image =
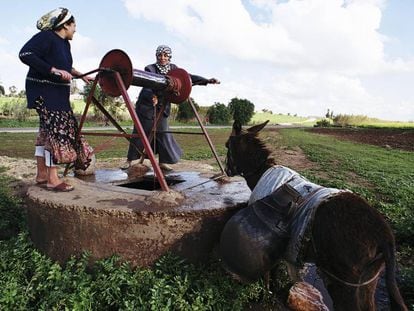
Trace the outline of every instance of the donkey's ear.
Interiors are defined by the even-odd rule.
[[[233,126],[233,130],[232,134],[235,135],[240,135],[242,130],[242,126],[240,122],[236,121],[234,121]]]
[[[269,121],[268,119],[267,121],[261,124],[256,125],[251,127],[246,130],[250,133],[251,133],[255,134],[262,130],[267,124]]]

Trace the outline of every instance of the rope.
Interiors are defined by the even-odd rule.
[[[153,142],[153,152],[155,156],[156,150],[156,136],[158,124],[154,127]],[[156,105],[154,105],[154,109],[153,122],[157,122],[157,112]],[[153,175],[153,187],[155,190],[156,178],[155,174],[153,174]],[[157,99],[157,105],[158,103],[158,97]]]
[[[375,275],[375,276],[368,280],[362,283],[351,283],[343,280],[331,273],[326,270],[325,270],[320,267],[318,267],[322,272],[333,278],[343,284],[353,287],[359,287],[367,285],[376,280],[379,276],[383,269],[382,267]]]
[[[352,287],[361,287],[367,285],[376,280],[379,276],[383,269],[383,267],[370,279],[364,282],[360,283],[353,283],[343,280],[335,275],[324,269],[319,266],[318,265],[318,269],[322,270],[321,271],[337,281],[345,285]],[[312,233],[311,234],[311,242],[315,253],[315,257],[317,257],[318,251],[317,253],[316,248],[314,243],[314,239]]]
[[[175,78],[176,77],[168,76],[167,74],[168,84],[168,85],[166,89],[168,92],[172,92],[173,94],[178,96],[180,93],[181,86],[181,82],[180,80]]]

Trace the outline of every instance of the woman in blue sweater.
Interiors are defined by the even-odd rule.
[[[38,111],[40,121],[39,132],[37,137],[35,154],[37,162],[37,170],[36,183],[45,184],[47,189],[57,191],[72,191],[74,187],[64,182],[59,178],[57,164],[74,162],[81,150],[81,145],[77,139],[77,121],[73,114],[69,100],[71,79],[82,74],[72,67],[72,58],[69,41],[73,38],[76,28],[75,19],[67,8],[59,8],[42,16],[37,23],[37,28],[41,31],[35,35],[24,45],[19,54],[21,61],[30,67],[26,79],[26,91],[28,108]],[[91,77],[83,77],[84,82],[89,82]]]

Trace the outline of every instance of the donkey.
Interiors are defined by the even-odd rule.
[[[282,166],[277,166],[274,159],[270,156],[271,152],[257,135],[269,121],[242,131],[241,125],[234,124],[232,133],[226,143],[227,150],[226,173],[230,176],[240,175],[244,177],[252,193],[247,207],[239,211],[228,220],[221,234],[219,248],[223,264],[228,271],[243,281],[255,281],[274,267],[278,260],[285,259],[294,270],[288,269],[292,278],[297,278],[299,274],[293,273],[306,262],[315,263],[333,302],[334,310],[375,310],[374,294],[380,274],[385,266],[385,278],[392,310],[407,310],[396,283],[395,274],[395,240],[391,229],[378,211],[373,208],[363,199],[350,191],[327,188],[311,183],[294,171]]]

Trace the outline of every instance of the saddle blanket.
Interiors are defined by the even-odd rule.
[[[292,199],[291,211],[291,215],[288,226],[289,230],[289,240],[286,251],[283,257],[290,263],[300,265],[302,260],[301,255],[302,247],[309,238],[309,233],[308,226],[310,229],[317,207],[324,201],[340,193],[349,190],[340,190],[333,188],[326,188],[311,182],[296,172],[284,166],[276,165],[267,170],[262,176],[253,190],[249,200],[249,205],[270,195],[281,187],[286,187],[287,192]]]

